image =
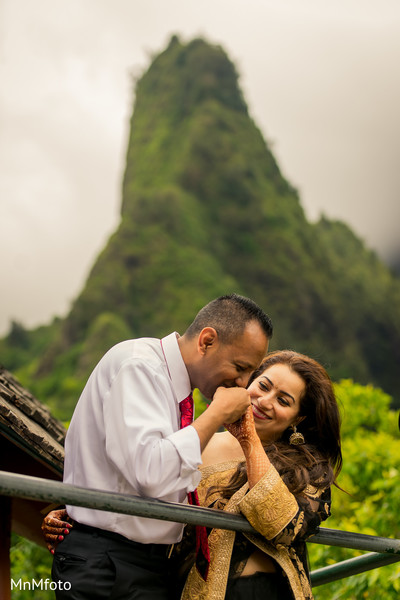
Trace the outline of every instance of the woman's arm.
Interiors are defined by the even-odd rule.
[[[240,510],[253,526],[267,539],[276,543],[291,544],[295,539],[303,540],[315,533],[321,522],[330,516],[330,490],[322,490],[314,489],[297,496],[291,493],[270,461],[255,430],[253,415],[250,407],[240,421],[226,426],[229,432],[239,441],[246,459],[249,491],[240,503]]]
[[[274,544],[282,544],[289,545],[295,541],[303,541],[316,532],[320,523],[330,515],[330,490],[319,490],[319,498],[316,493],[311,495],[305,494],[296,496],[290,492],[275,468],[271,465],[265,476],[251,489],[241,501],[239,506],[242,513],[259,533]]]
[[[238,440],[242,448],[246,461],[247,473],[249,488],[253,488],[262,478],[271,466],[269,459],[263,447],[260,439],[255,429],[253,414],[250,406],[240,420],[232,424],[227,424],[226,427],[231,434]]]
[[[330,516],[331,496],[331,490],[328,488],[324,490],[320,490],[315,494],[304,494],[304,496],[297,497],[298,507],[298,511],[295,516],[287,526],[272,540],[274,544],[280,544],[289,545],[296,541],[305,541],[317,532],[321,522],[326,520]]]

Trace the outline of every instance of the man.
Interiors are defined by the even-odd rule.
[[[213,300],[201,310],[183,336],[173,333],[162,339],[145,338],[125,341],[115,346],[103,357],[90,376],[73,415],[66,439],[65,450],[64,482],[79,486],[149,497],[175,502],[185,502],[188,492],[195,490],[200,478],[201,453],[213,434],[224,424],[237,421],[251,403],[245,388],[251,374],[259,365],[267,350],[273,327],[269,318],[252,300],[233,294]],[[183,524],[124,515],[68,505],[68,513],[76,523],[63,543],[56,550],[52,572],[54,582],[69,582],[58,586],[57,598],[82,599],[118,598],[159,600],[168,598],[167,586],[168,548],[182,538]],[[180,403],[188,397],[194,388],[198,388],[212,402],[202,415],[185,428],[180,428]]]

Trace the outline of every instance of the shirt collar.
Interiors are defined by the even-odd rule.
[[[191,392],[191,386],[189,376],[179,348],[178,341],[179,334],[176,331],[161,339],[161,344],[169,374],[175,394],[178,403],[185,399]]]

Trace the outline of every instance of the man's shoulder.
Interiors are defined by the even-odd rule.
[[[133,363],[142,361],[146,363],[150,362],[154,362],[158,363],[162,355],[162,352],[159,339],[146,337],[148,338],[138,338],[125,340],[118,343],[108,350],[103,359],[104,362],[109,362],[122,365],[122,364],[131,362]]]

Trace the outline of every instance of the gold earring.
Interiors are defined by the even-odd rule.
[[[301,432],[297,432],[297,428],[296,425],[292,425],[293,432],[289,438],[289,444],[292,445],[301,445],[305,443],[305,439],[302,433]]]

